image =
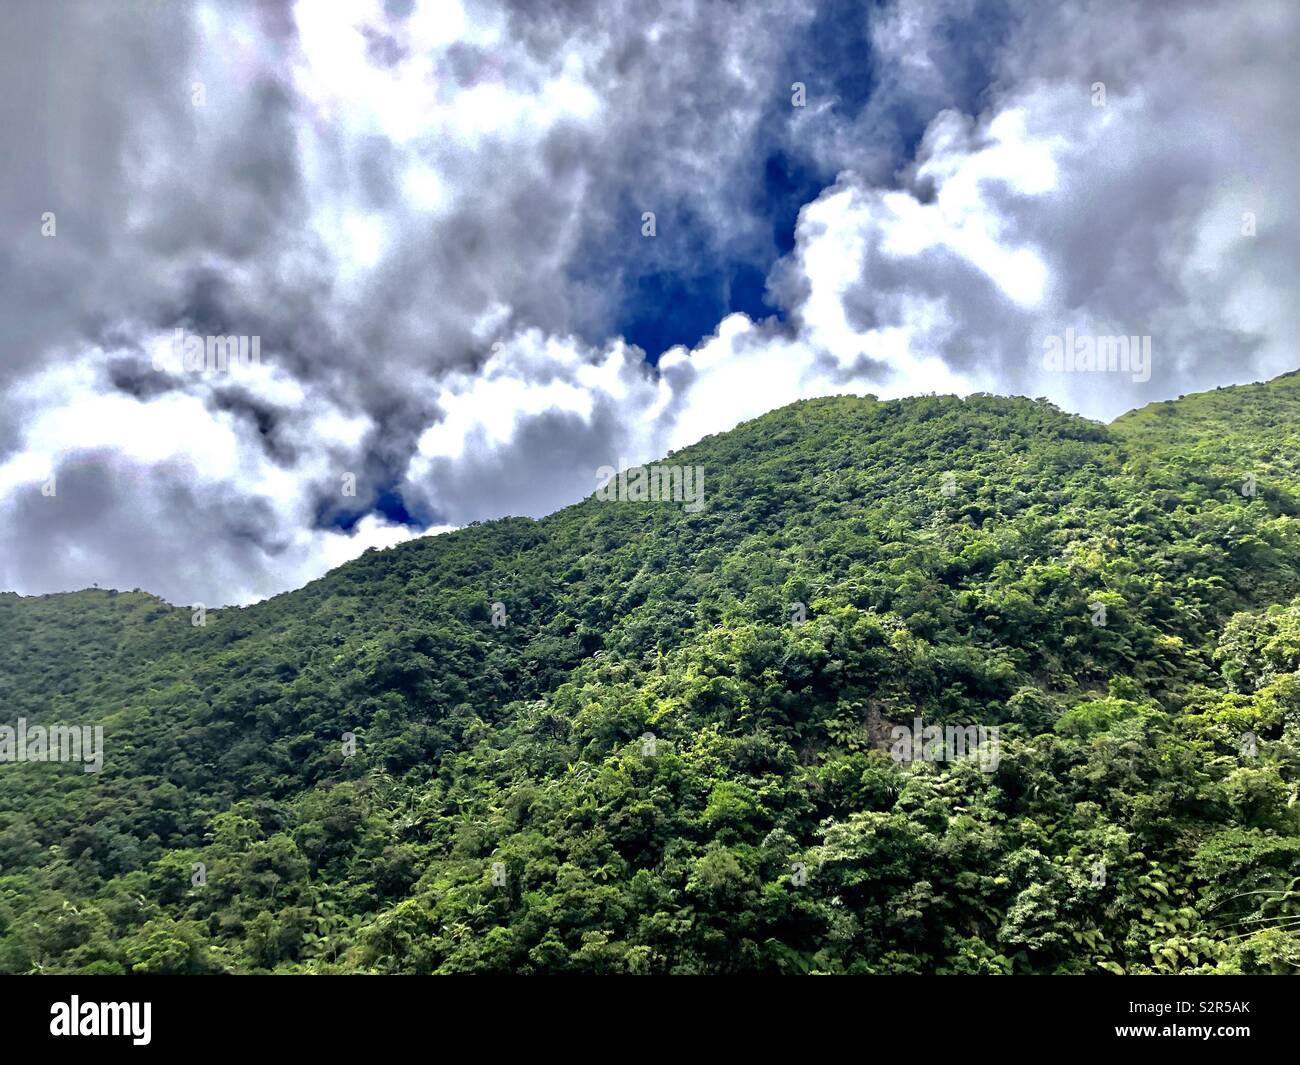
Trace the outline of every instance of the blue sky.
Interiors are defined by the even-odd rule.
[[[839,0],[814,6],[811,20],[789,36],[762,91],[761,109],[741,158],[736,161],[732,194],[750,217],[750,238],[742,243],[719,239],[696,217],[704,207],[686,191],[680,200],[654,203],[663,238],[647,251],[637,226],[646,204],[626,193],[618,210],[631,220],[612,242],[608,229],[592,235],[591,245],[575,257],[575,281],[620,276],[619,301],[609,317],[580,328],[583,339],[597,344],[611,331],[644,349],[651,364],[675,344],[691,347],[710,334],[728,313],[741,312],[752,318],[784,317],[784,308],[765,298],[766,276],[779,259],[795,250],[795,225],[802,207],[835,182],[836,160],[819,155],[792,128],[792,88],[797,82],[834,121],[850,127],[867,115],[877,84],[871,31],[873,11],[887,10],[889,5]],[[944,53],[950,105],[975,114],[990,87],[997,48],[1007,40],[1015,14],[1004,0],[987,0],[935,23],[935,43]],[[872,138],[892,168],[912,159],[933,111],[904,96],[877,105]],[[646,140],[640,154],[657,152],[657,142]],[[628,169],[638,173],[647,160],[633,158]],[[671,109],[664,118],[671,129]],[[656,254],[664,244],[672,250]]]

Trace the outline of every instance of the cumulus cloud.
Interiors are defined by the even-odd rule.
[[[0,467],[0,497],[5,500],[6,567],[34,587],[142,586],[174,602],[245,603],[310,580],[370,547],[388,547],[413,535],[412,529],[367,513],[347,532],[315,521],[320,498],[342,494],[350,463],[373,427],[362,417],[307,398],[299,383],[268,367],[242,369],[216,387],[198,375],[156,394],[140,396],[113,389],[106,378],[116,373],[145,373],[125,359],[97,351],[27,379],[8,395],[17,438]]]
[[[548,5],[463,2],[104,4],[71,1],[7,8],[0,90],[0,388],[0,585],[30,593],[89,585],[144,586],[178,602],[246,602],[298,585],[367,548],[505,513],[539,515],[592,492],[598,466],[649,459],[797,398],[833,393],[1004,392],[1043,396],[1095,418],[1195,389],[1270,376],[1296,365],[1296,145],[1289,112],[1300,12],[1286,0],[1202,0],[1172,8],[1116,3],[894,2],[872,7],[713,0]],[[631,319],[689,313],[677,300],[641,305],[673,278],[685,289],[740,263],[765,275],[770,313],[722,313],[687,345],[645,352],[624,335]],[[1058,372],[1044,366],[1045,343],[1064,333],[1152,337],[1150,377]],[[157,364],[176,333],[260,338],[261,365],[220,372]],[[642,236],[642,212],[656,212],[657,236]],[[793,82],[806,84],[807,107],[792,107]]]

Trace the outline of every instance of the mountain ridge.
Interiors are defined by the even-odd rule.
[[[1287,971],[1300,960],[1294,933],[1265,926],[1236,947],[1212,915],[1225,910],[1235,933],[1296,905],[1285,869],[1300,864],[1296,763],[1300,477],[1294,462],[1300,377],[1286,377],[1133,410],[1106,427],[1032,399],[827,397],[791,404],[665,457],[705,467],[707,507],[585,500],[540,519],[506,518],[368,553],[291,593],[194,618],[144,593],[101,591],[0,599],[0,718],[101,723],[107,759],[100,775],[56,765],[0,766],[0,969],[22,971],[422,971]],[[896,761],[873,740],[869,723],[923,721],[1001,730],[999,766]],[[50,940],[65,902],[95,916],[78,939]],[[1252,909],[1227,898],[1225,880],[1273,893]],[[1096,861],[1111,869],[1112,895],[1089,889]],[[1246,731],[1259,743],[1252,762],[1239,752]]]
[[[871,404],[884,402],[905,403],[917,399],[937,399],[961,403],[967,400],[988,398],[1047,405],[1056,410],[1061,410],[1044,398],[1032,399],[1022,396],[1005,397],[981,392],[965,397],[947,394],[905,397],[899,400],[883,401],[873,394],[844,394],[798,400],[739,423],[732,429],[707,435],[694,443],[670,450],[661,458],[640,464],[646,466],[666,464],[671,460],[692,458],[696,450],[712,440],[735,433],[787,411],[843,402]],[[1067,415],[1080,421],[1114,430],[1149,420],[1151,412],[1172,411],[1175,407],[1185,415],[1191,400],[1200,397],[1215,397],[1221,393],[1247,395],[1259,390],[1280,387],[1284,381],[1300,391],[1300,368],[1278,376],[1267,381],[1225,386],[1168,400],[1155,401],[1129,410],[1108,422],[1101,422],[1078,415]],[[539,518],[513,515],[469,523],[444,535],[503,521],[543,522],[557,514],[585,504],[593,497],[588,496]],[[127,594],[125,589],[96,587],[59,592],[23,594],[8,590],[0,591],[0,596],[33,599],[100,591]],[[144,589],[136,588],[131,593],[142,593],[174,609],[189,609],[183,604],[173,604]],[[366,554],[399,551],[413,541],[405,541],[387,548],[368,548]],[[301,587],[307,587],[355,561],[350,560]],[[299,589],[286,590],[259,602],[295,593]],[[211,609],[230,610],[247,608],[228,604]]]

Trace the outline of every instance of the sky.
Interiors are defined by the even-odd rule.
[[[176,604],[245,604],[298,587],[366,550],[506,515],[541,516],[593,493],[600,467],[645,462],[798,399],[839,394],[997,393],[1040,397],[1096,420],[1185,393],[1268,378],[1300,365],[1297,85],[1300,5],[1293,0],[886,0],[852,3],[768,0],[553,0],[547,3],[402,0],[188,3],[183,0],[7,0],[0,19],[0,590],[36,594],[90,587],[144,588]],[[1100,371],[1050,352],[1130,337],[1133,359]],[[215,337],[245,337],[244,360],[204,358]]]

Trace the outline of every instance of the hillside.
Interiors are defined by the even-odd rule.
[[[0,598],[0,721],[103,725],[104,770],[65,764],[0,764],[0,971],[15,972],[1240,972],[1300,972],[1300,374],[1143,407],[1104,427],[1028,399],[927,397],[889,402],[847,396],[792,404],[665,459],[704,470],[705,508],[590,499],[540,520],[505,519],[367,554],[306,587],[245,609],[208,610],[204,623],[140,591]],[[895,760],[884,736],[919,717],[928,724],[997,727],[997,759]]]

